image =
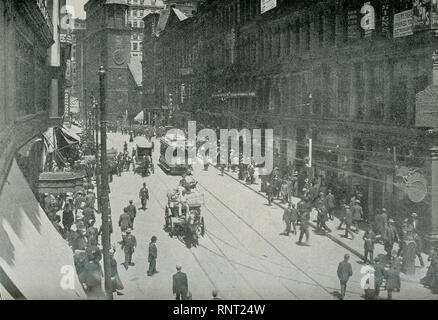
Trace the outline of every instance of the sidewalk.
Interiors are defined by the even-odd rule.
[[[354,239],[341,237],[345,234],[344,225],[340,231],[338,227],[342,221],[335,216],[333,221],[330,220],[325,223],[331,229],[331,233],[317,232],[316,229],[316,225],[314,222],[317,218],[317,214],[316,210],[312,210],[311,214],[310,225],[314,229],[312,234],[311,232],[310,243],[313,236],[324,236],[346,249],[362,260],[357,263],[363,263],[364,257],[363,253],[364,251],[364,242],[362,238],[364,235],[364,230],[359,229],[358,233],[354,233]],[[258,177],[255,178],[255,183],[250,185],[244,181],[238,179],[238,175],[237,171],[235,172],[225,170],[224,174],[232,178],[241,184],[257,193],[267,200],[266,194],[260,191],[261,185],[261,179]],[[419,268],[419,262],[416,261],[416,275],[406,275],[401,273],[402,280],[410,282],[419,282],[420,279],[425,276],[427,269],[427,255],[421,254],[426,265],[426,268]],[[381,255],[387,255],[382,244],[375,243],[374,257]],[[287,204],[282,204],[280,200],[274,200],[273,204],[285,210]],[[293,203],[297,204],[301,198],[293,197]],[[395,245],[393,250],[398,250],[398,245]],[[297,230],[299,233],[299,225]],[[219,171],[215,166],[214,168]]]

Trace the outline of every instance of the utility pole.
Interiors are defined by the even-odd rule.
[[[104,266],[105,284],[105,291],[109,300],[113,299],[111,279],[111,262],[109,252],[111,244],[109,229],[109,215],[108,176],[107,153],[107,131],[106,133],[107,119],[106,101],[105,92],[105,77],[106,73],[104,68],[102,65],[99,69],[100,95],[101,136],[101,191],[100,195],[101,199],[102,227],[103,230],[102,239]]]

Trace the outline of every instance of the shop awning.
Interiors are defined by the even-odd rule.
[[[60,127],[62,135],[67,142],[67,143],[72,144],[74,144],[80,142],[80,137],[72,130],[63,126]]]
[[[83,299],[85,295],[79,282],[74,267],[73,254],[71,249],[55,229],[35,198],[14,158],[6,182],[0,192],[0,279],[2,291],[6,290],[7,294],[2,295],[2,298],[32,299],[53,299],[57,300],[66,299]],[[62,287],[69,275],[71,276],[73,289]]]
[[[141,111],[135,118],[134,116],[134,120],[138,122],[143,122],[144,120],[144,111]]]

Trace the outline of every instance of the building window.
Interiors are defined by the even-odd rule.
[[[324,18],[322,14],[319,14],[316,20],[317,26],[316,31],[317,29],[318,35],[318,40],[320,45],[322,46],[324,42]]]
[[[133,45],[133,51],[138,51],[138,43],[134,42]]]
[[[295,53],[299,53],[300,51],[300,23],[298,19],[295,23],[294,31],[295,41],[295,47],[294,49]]]

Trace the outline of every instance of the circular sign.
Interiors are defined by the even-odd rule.
[[[113,58],[114,62],[118,65],[124,64],[126,60],[123,53],[121,49],[118,49],[113,52]]]
[[[409,177],[406,186],[406,192],[409,198],[412,202],[417,203],[423,201],[427,194],[427,181],[423,175],[419,173],[415,173]]]

